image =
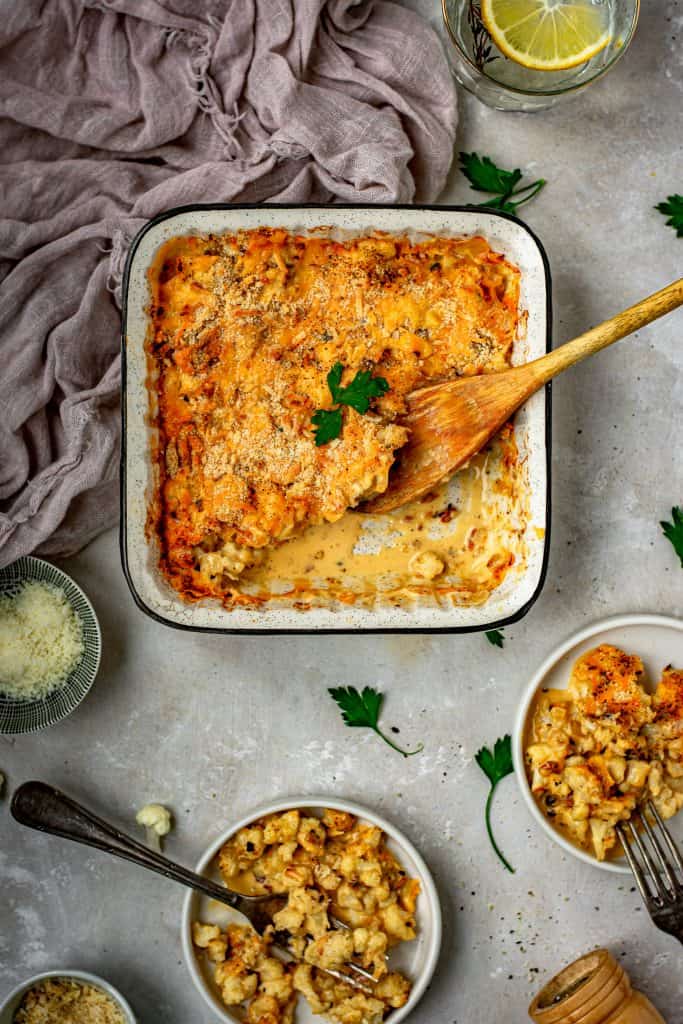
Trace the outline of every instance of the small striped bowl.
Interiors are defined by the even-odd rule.
[[[84,648],[83,656],[65,682],[44,697],[31,700],[16,700],[0,693],[0,734],[16,734],[34,732],[52,725],[67,717],[83,700],[93,683],[99,667],[101,652],[101,635],[98,621],[92,606],[86,596],[70,577],[51,564],[35,557],[23,557],[0,571],[0,595],[15,595],[24,583],[31,581],[46,582],[61,589],[82,623]]]

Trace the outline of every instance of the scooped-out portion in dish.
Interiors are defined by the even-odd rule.
[[[321,819],[302,810],[294,809],[265,817],[238,831],[220,850],[217,863],[226,886],[245,895],[274,895],[265,908],[273,917],[261,936],[248,925],[230,924],[225,928],[199,921],[193,922],[193,942],[213,965],[214,981],[226,1006],[242,1006],[247,1024],[289,1024],[293,1019],[299,994],[307,1000],[313,1013],[322,1014],[338,1024],[379,1024],[391,1010],[406,1004],[412,984],[404,975],[391,970],[386,958],[392,947],[416,937],[415,911],[420,889],[418,880],[409,877],[385,844],[386,836],[379,827],[358,821],[352,814],[326,808]],[[322,969],[339,972],[353,959],[376,979],[367,983],[371,991],[360,991]],[[274,936],[296,959],[286,963],[272,952]],[[333,920],[347,927],[333,926]]]
[[[530,787],[542,811],[566,837],[602,861],[622,852],[615,825],[630,818],[635,809],[650,799],[665,820],[683,808],[683,671],[667,665],[653,694],[649,690],[641,658],[604,643],[581,656],[574,666],[567,689],[541,689],[530,711],[525,742],[525,760]]]
[[[418,386],[443,378],[492,372],[508,366],[519,327],[519,271],[481,237],[409,239],[380,233],[336,239],[320,232],[299,235],[264,227],[227,234],[172,238],[162,246],[148,276],[152,297],[147,345],[152,416],[158,434],[156,490],[147,525],[159,539],[161,572],[184,598],[218,597],[227,608],[287,600],[302,608],[319,603],[373,601],[380,595],[395,602],[427,591],[457,603],[481,603],[524,558],[526,475],[510,426],[459,476],[457,490],[440,487],[420,501],[384,516],[348,514],[358,503],[386,489],[393,460],[408,434],[398,422],[408,394]],[[312,419],[324,418],[326,431],[319,433]]]

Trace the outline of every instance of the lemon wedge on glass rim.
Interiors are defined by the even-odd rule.
[[[611,40],[609,9],[609,3],[597,3],[592,0],[481,0],[482,19],[495,44],[506,57],[529,69],[554,71],[572,68],[587,61],[601,51]]]

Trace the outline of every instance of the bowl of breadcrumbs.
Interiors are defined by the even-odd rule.
[[[68,970],[44,972],[29,979],[14,989],[0,1006],[0,1024],[136,1024],[136,1019],[130,1006],[123,996],[104,980],[88,972]]]

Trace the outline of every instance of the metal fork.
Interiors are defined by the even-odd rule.
[[[185,868],[139,842],[98,817],[59,790],[43,782],[31,781],[20,785],[13,795],[10,809],[15,820],[25,826],[96,848],[139,865],[180,883],[232,908],[245,916],[260,934],[271,919],[264,914],[264,904],[279,899],[272,894],[261,896],[245,896]],[[323,968],[316,968],[358,989],[372,995],[375,978],[371,973],[352,961],[345,963],[345,971]],[[273,944],[291,959],[298,960],[287,947],[285,940]],[[343,923],[334,918],[329,918],[333,927],[348,928]],[[283,933],[276,933],[276,940],[283,939]]]
[[[631,819],[617,826],[617,832],[640,893],[653,922],[659,929],[675,937],[683,944],[683,859],[654,804],[649,800],[644,811],[636,812],[637,818],[642,826],[642,834]],[[654,820],[654,828],[648,819],[648,812]]]

